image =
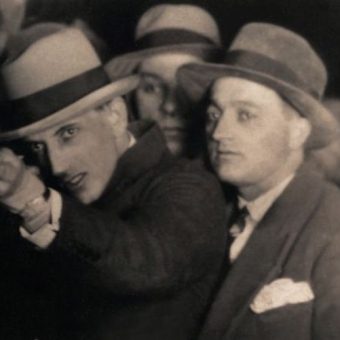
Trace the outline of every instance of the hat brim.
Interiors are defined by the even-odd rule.
[[[188,64],[181,67],[178,72],[178,78],[179,84],[192,101],[197,102],[202,99],[204,95],[216,79],[228,76],[242,78],[259,83],[272,89],[278,93],[296,110],[310,121],[312,128],[312,132],[306,144],[307,148],[319,148],[325,146],[340,135],[340,127],[337,121],[333,115],[321,102],[302,90],[286,82],[272,76],[246,68],[221,64],[206,63],[202,64]]]
[[[124,95],[133,90],[137,87],[139,80],[138,76],[132,75],[134,76],[125,77],[98,89],[91,93],[85,96],[68,106],[52,114],[47,117],[36,122],[18,129],[4,132],[0,132],[0,142],[5,142],[23,138],[35,133],[43,131],[67,120],[75,117],[87,111],[99,106],[110,100],[111,98]]]
[[[209,44],[197,43],[187,43],[189,44],[165,45],[167,46],[154,47],[121,55],[113,59],[106,63],[105,68],[106,71],[111,78],[112,79],[116,77],[123,77],[134,73],[136,69],[143,60],[148,57],[152,56],[156,54],[173,53],[187,53],[196,56],[200,57],[204,60],[212,60],[219,57],[222,53],[222,49],[220,47]]]

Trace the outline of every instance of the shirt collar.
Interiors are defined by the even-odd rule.
[[[128,145],[128,149],[135,145],[136,143],[136,139],[131,132],[128,131],[129,141]]]
[[[293,173],[271,189],[252,201],[248,201],[238,195],[238,204],[240,209],[246,206],[249,212],[249,217],[257,223],[261,220],[267,211],[273,203],[281,194],[291,181],[295,175],[295,173]]]

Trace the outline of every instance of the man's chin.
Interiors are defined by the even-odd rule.
[[[76,190],[70,191],[69,190],[70,195],[82,203],[86,205],[91,203],[97,199],[97,195],[95,195],[89,191],[84,188]]]
[[[237,185],[243,182],[242,175],[241,171],[238,170],[229,165],[213,165],[215,171],[219,178],[222,182],[226,182],[233,185]]]
[[[183,143],[182,141],[174,140],[167,140],[167,147],[168,147],[172,154],[177,156],[182,154],[184,150]]]

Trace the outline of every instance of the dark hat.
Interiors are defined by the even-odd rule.
[[[147,57],[157,54],[171,52],[175,53],[180,52],[201,56],[204,59],[215,59],[221,52],[221,44],[219,30],[213,17],[206,11],[198,6],[188,5],[161,4],[152,7],[143,14],[138,23],[135,34],[135,51],[116,57],[106,64],[106,68],[109,74],[125,76],[132,73],[141,61]]]
[[[246,25],[239,31],[227,52],[224,63],[220,64],[209,63],[197,64],[188,64],[181,67],[178,73],[179,84],[193,101],[199,101],[205,92],[216,79],[227,76],[244,78],[261,84],[273,89],[295,108],[299,113],[310,121],[312,126],[312,133],[307,143],[307,147],[320,147],[329,143],[339,132],[339,126],[335,118],[324,106],[321,101],[327,82],[327,72],[324,64],[317,54],[305,39],[292,31],[272,24],[264,23],[251,23]]]
[[[88,40],[80,30],[59,25],[47,24],[41,24],[32,27],[18,34],[9,44],[9,60],[1,67],[1,75],[6,94],[7,110],[0,113],[0,140],[7,141],[23,137],[50,127],[100,105],[106,102],[115,96],[123,95],[135,88],[138,84],[138,76],[132,76],[111,80],[104,70],[99,58]]]

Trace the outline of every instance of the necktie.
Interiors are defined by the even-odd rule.
[[[242,233],[246,224],[246,219],[248,215],[249,217],[249,212],[246,206],[242,207],[244,208],[238,209],[237,209],[232,220],[231,224],[231,228],[229,229],[229,233],[232,240],[233,241],[236,237]]]
[[[228,260],[229,258],[229,263],[232,264],[238,256],[243,246],[238,243],[237,240],[239,235],[241,234],[245,227],[246,223],[246,219],[249,214],[248,208],[244,207],[241,209],[237,209],[234,213],[233,219],[231,221],[231,226],[229,230],[229,235],[228,239],[229,247],[229,253]]]

